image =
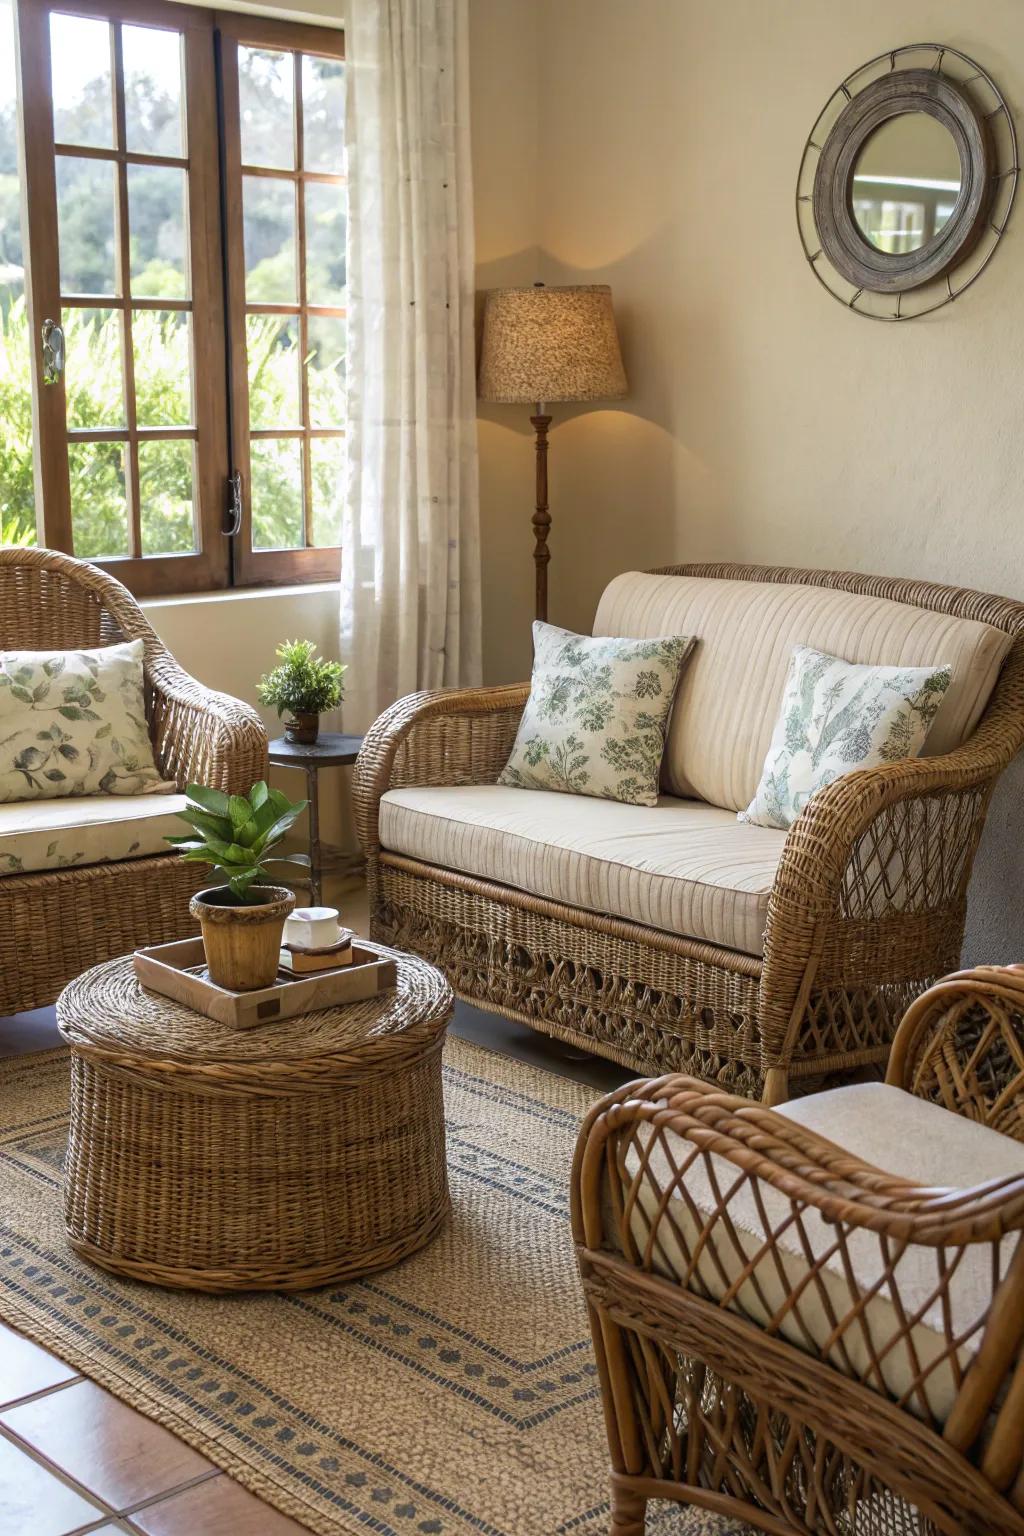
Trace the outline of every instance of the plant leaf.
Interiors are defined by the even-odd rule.
[[[235,829],[234,840],[244,847],[250,847],[257,836],[259,831],[255,817],[250,816],[245,824]]]
[[[186,793],[189,799],[193,801],[203,809],[218,817],[229,818],[229,796],[219,790],[197,784],[187,784]]]
[[[252,788],[249,794],[249,802],[253,812],[258,811],[267,801],[269,797],[269,789],[266,781],[258,781]]]
[[[233,795],[229,797],[228,812],[232,828],[236,830],[245,825],[251,817],[251,809],[248,799],[237,795]]]
[[[212,837],[228,842],[232,841],[233,831],[230,821],[186,806],[183,811],[176,813],[177,817],[193,827],[204,837]]]
[[[305,801],[282,815],[264,832],[256,839],[252,846],[255,852],[261,853],[266,849],[275,845],[289,828],[298,818],[305,806]]]

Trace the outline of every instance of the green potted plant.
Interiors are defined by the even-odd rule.
[[[285,721],[286,739],[295,743],[312,744],[318,739],[320,714],[338,706],[343,693],[342,676],[346,667],[315,655],[315,645],[313,641],[295,640],[282,643],[275,651],[280,663],[261,678],[258,684],[258,695],[262,704],[276,708],[279,716],[289,713]]]
[[[198,892],[190,901],[190,912],[200,921],[210,977],[214,983],[233,991],[247,991],[271,985],[276,977],[284,922],[296,901],[290,889],[268,883],[267,863],[309,864],[306,855],[271,855],[308,802],[293,802],[261,780],[243,797],[193,783],[187,786],[188,805],[178,815],[191,828],[187,834],[166,837],[186,861],[210,863],[225,883]]]

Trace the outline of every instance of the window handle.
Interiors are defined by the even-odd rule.
[[[227,487],[228,491],[228,504],[226,510],[226,525],[224,531],[228,537],[235,537],[240,533],[242,524],[242,480],[240,472],[236,471],[228,477]]]
[[[41,334],[42,345],[43,381],[47,386],[59,383],[65,367],[65,339],[63,329],[50,318],[43,321]]]

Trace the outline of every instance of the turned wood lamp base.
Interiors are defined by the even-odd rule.
[[[544,403],[538,403],[536,413],[529,418],[535,431],[536,475],[536,506],[532,521],[535,535],[534,557],[536,569],[535,600],[535,618],[546,623],[548,614],[547,570],[550,559],[548,540],[551,521],[548,505],[548,477],[547,473],[548,429],[553,418],[544,412]]]

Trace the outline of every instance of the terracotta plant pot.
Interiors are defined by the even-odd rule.
[[[295,744],[312,745],[317,741],[319,732],[319,715],[315,713],[295,712],[292,717],[285,720],[285,732],[286,740]]]
[[[296,902],[295,896],[288,888],[271,886],[252,887],[252,893],[260,898],[258,903],[235,906],[228,886],[200,890],[190,901],[190,913],[200,921],[210,979],[217,985],[234,992],[250,991],[272,985],[277,975],[284,923]]]

